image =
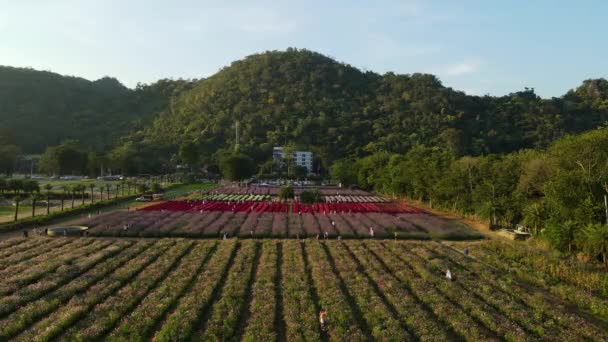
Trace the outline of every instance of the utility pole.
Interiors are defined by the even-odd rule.
[[[237,120],[235,124],[235,151],[238,151],[239,143],[239,121]]]
[[[604,198],[605,209],[606,217],[606,223],[608,226],[608,197],[605,193]]]

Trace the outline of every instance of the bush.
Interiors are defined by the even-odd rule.
[[[295,194],[293,188],[290,186],[282,186],[279,193],[279,198],[284,200],[289,199],[293,199]]]
[[[305,203],[315,203],[322,202],[321,194],[319,190],[318,189],[314,189],[312,190],[307,190],[303,191],[300,195],[300,202]]]

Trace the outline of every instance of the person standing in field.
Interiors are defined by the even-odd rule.
[[[469,249],[470,248],[466,247],[464,249],[464,253],[467,257],[469,254]]]
[[[446,273],[446,279],[451,280],[449,281],[453,280],[453,278],[450,270],[448,269]]]
[[[327,330],[327,312],[325,309],[321,309],[320,313],[319,314],[319,320],[322,332]]]
[[[369,232],[370,238],[372,238],[373,240],[374,236],[374,231],[373,227],[371,227],[369,228]]]

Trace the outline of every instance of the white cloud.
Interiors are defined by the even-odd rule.
[[[477,60],[472,60],[470,61],[465,61],[460,63],[449,65],[443,68],[443,72],[442,73],[448,76],[459,76],[467,74],[475,73],[480,69],[482,65],[481,61]]]
[[[448,66],[445,70],[445,74],[449,75],[450,76],[456,76],[473,73],[477,71],[479,68],[479,64],[475,62],[463,62],[461,63],[455,64]]]

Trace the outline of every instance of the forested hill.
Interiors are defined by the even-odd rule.
[[[580,87],[559,98],[542,99],[529,89],[501,97],[471,96],[444,86],[435,76],[426,74],[398,75],[390,73],[383,75],[362,71],[317,53],[304,50],[289,49],[283,52],[269,52],[253,55],[233,63],[207,79],[197,82],[191,90],[185,92],[146,131],[130,137],[134,143],[167,144],[169,149],[185,144],[194,144],[204,156],[210,157],[216,150],[234,145],[234,123],[239,120],[241,148],[260,162],[270,157],[271,146],[289,144],[314,150],[322,166],[328,166],[333,160],[346,156],[358,156],[378,151],[403,152],[418,144],[445,146],[459,154],[480,155],[490,153],[502,153],[530,147],[543,147],[566,133],[584,131],[598,126],[608,119],[608,82],[602,79],[585,81]]]
[[[608,80],[587,80],[576,89],[559,98],[541,99],[530,88],[501,97],[474,96],[446,87],[434,75],[422,74],[401,75],[364,72],[317,53],[305,50],[289,49],[253,55],[233,63],[207,79],[196,81],[164,80],[130,90],[111,77],[93,81],[27,69],[0,67],[0,130],[11,132],[16,143],[26,152],[42,152],[45,148],[69,139],[78,140],[85,147],[102,153],[116,147],[114,157],[126,160],[148,160],[151,155],[165,166],[176,162],[175,156],[180,147],[187,146],[202,156],[205,163],[213,162],[215,152],[234,146],[234,124],[239,121],[241,149],[260,163],[269,159],[272,146],[289,144],[315,151],[316,164],[326,169],[334,160],[348,156],[360,156],[380,151],[402,153],[420,144],[445,147],[460,155],[477,155],[508,152],[528,147],[544,147],[566,133],[576,133],[602,125],[608,118]]]
[[[47,146],[56,145],[66,140],[78,140],[84,147],[95,150],[106,150],[114,146],[120,137],[150,122],[154,114],[165,109],[173,90],[188,83],[184,81],[173,81],[163,80],[153,84],[140,86],[134,90],[128,89],[116,79],[107,77],[92,82],[82,78],[63,76],[55,73],[22,68],[4,67],[0,66],[0,129],[5,132],[10,132],[14,143],[25,152],[34,153],[42,152]]]

